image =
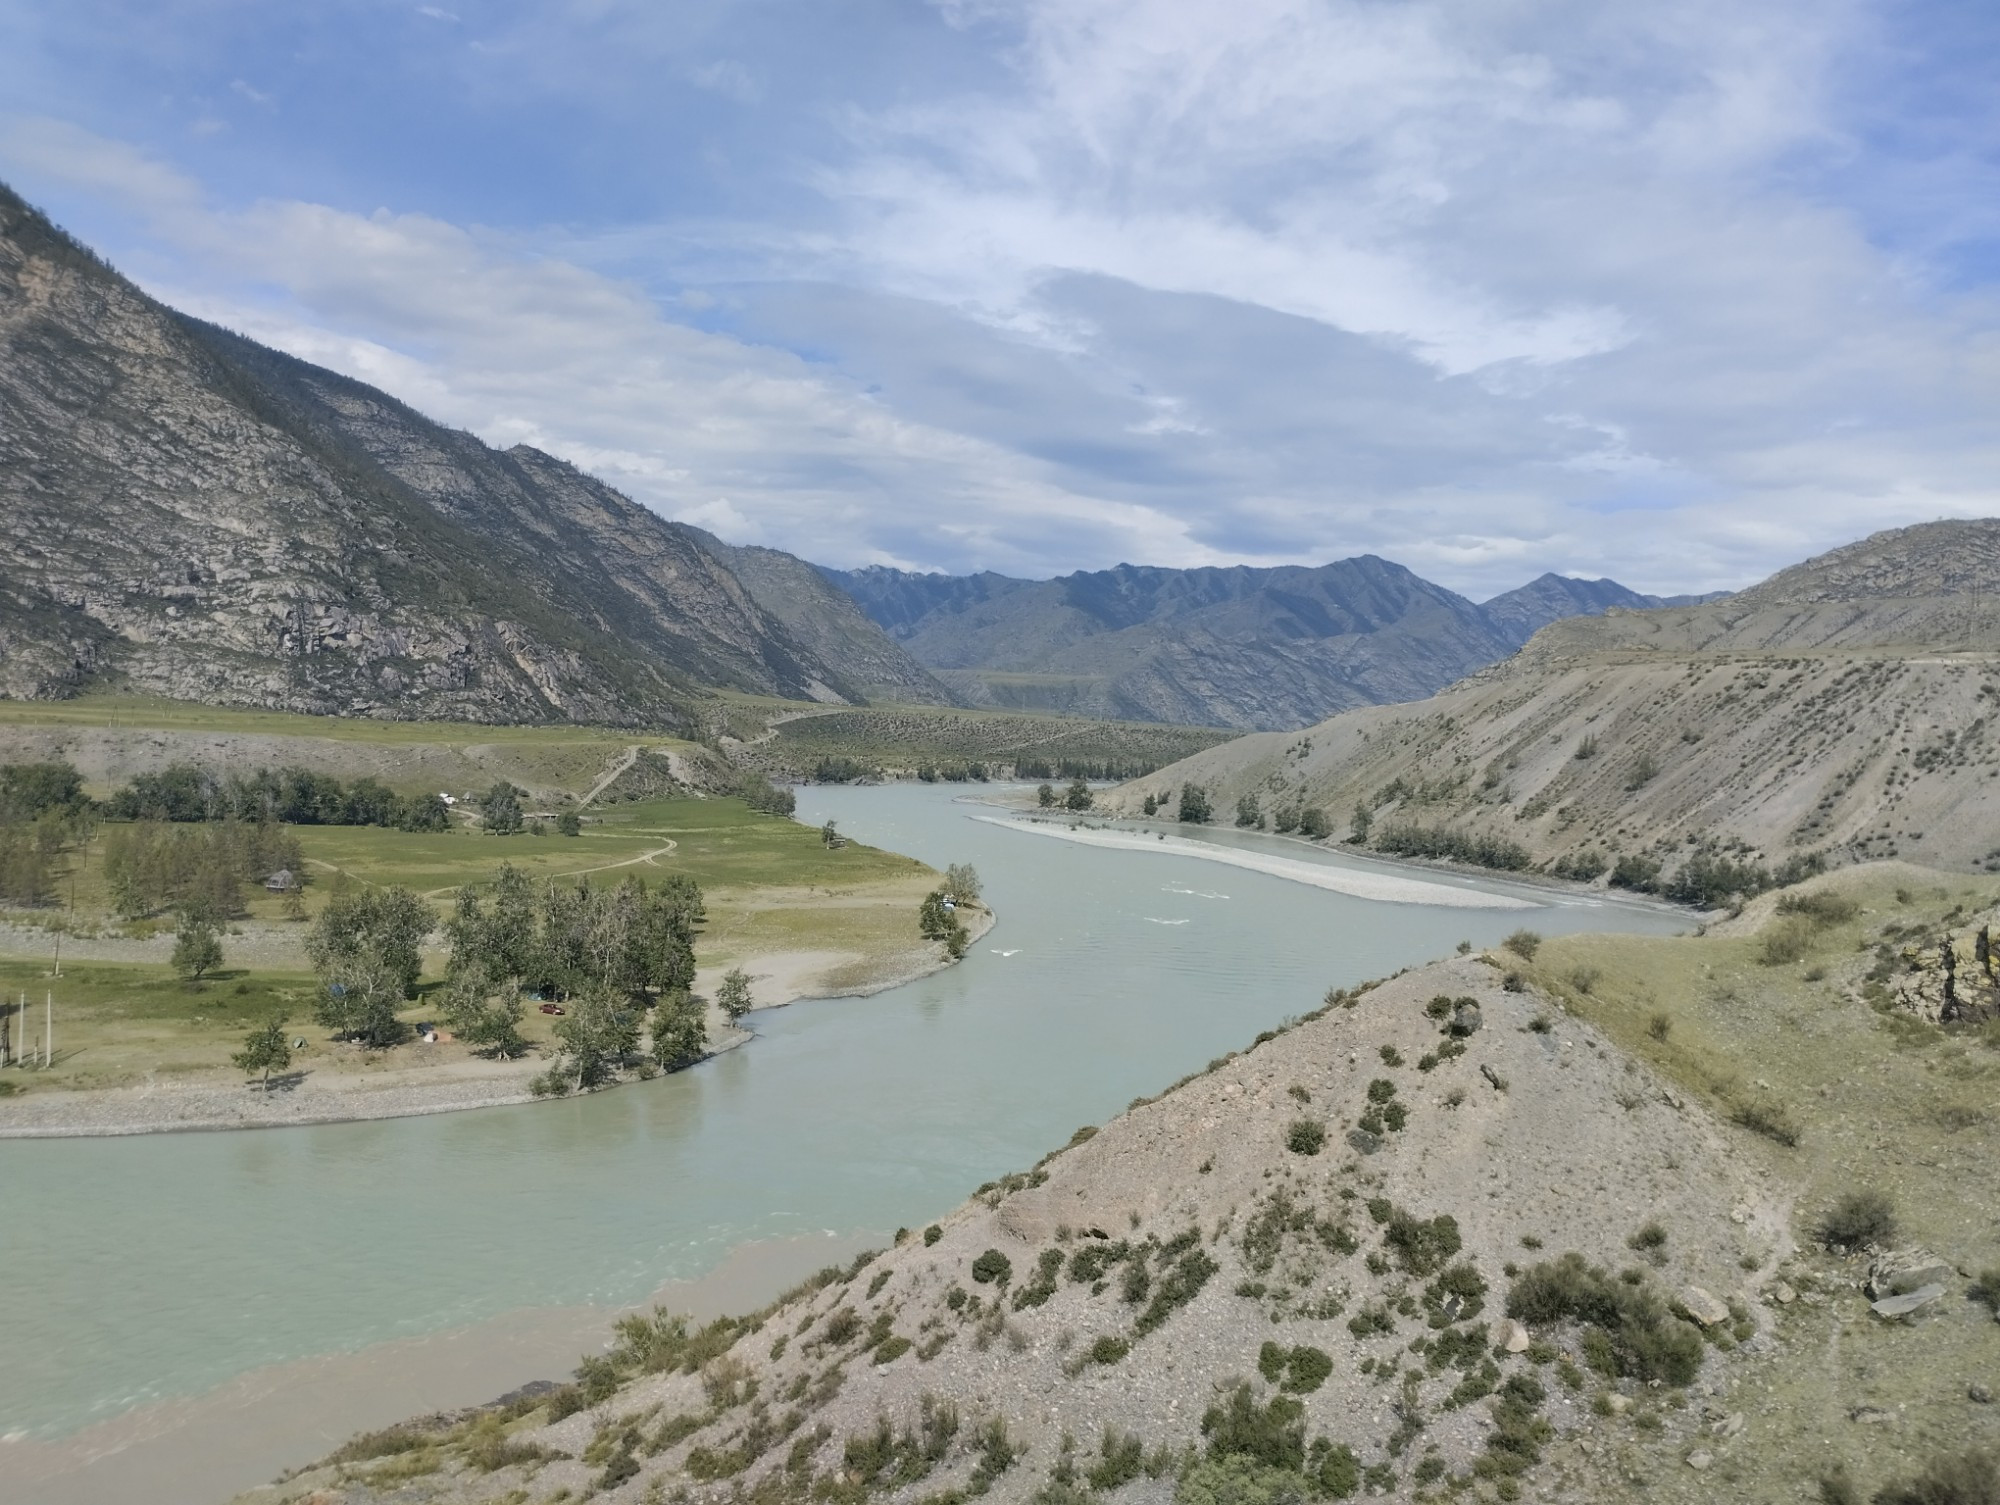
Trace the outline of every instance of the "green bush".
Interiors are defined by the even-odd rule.
[[[1539,933],[1524,928],[1515,930],[1503,940],[1502,945],[1526,961],[1532,961],[1537,953],[1543,939]]]
[[[1782,915],[1802,916],[1818,927],[1829,927],[1848,922],[1857,916],[1859,909],[1857,901],[1826,889],[1802,894],[1783,893],[1777,900],[1776,911]]]
[[[1703,1344],[1699,1330],[1672,1316],[1659,1292],[1641,1272],[1637,1281],[1617,1279],[1573,1252],[1524,1270],[1512,1283],[1506,1305],[1507,1314],[1533,1326],[1573,1320],[1584,1326],[1583,1347],[1592,1364],[1615,1374],[1682,1387],[1693,1380],[1701,1364]]]
[[[1281,1394],[1259,1406],[1247,1381],[1236,1384],[1225,1402],[1207,1409],[1200,1424],[1211,1457],[1245,1456],[1269,1468],[1300,1472],[1305,1464],[1304,1403]]]
[[[1893,1204],[1887,1195],[1875,1189],[1860,1189],[1843,1194],[1821,1219],[1816,1231],[1822,1243],[1849,1251],[1869,1244],[1887,1244],[1896,1237],[1897,1221]]]
[[[1130,1352],[1130,1342],[1122,1337],[1107,1335],[1096,1340],[1088,1351],[1087,1356],[1091,1362],[1106,1365],[1118,1363]]]
[[[1456,1219],[1447,1213],[1428,1220],[1420,1219],[1400,1209],[1391,1212],[1385,1229],[1384,1242],[1404,1272],[1416,1276],[1432,1275],[1463,1246]]]
[[[1520,844],[1504,838],[1410,825],[1377,828],[1373,834],[1373,845],[1379,850],[1394,855],[1442,859],[1504,871],[1519,871],[1531,866],[1530,853]]]
[[[923,1241],[926,1247],[931,1246],[939,1242],[943,1236],[941,1227],[935,1223],[927,1226],[923,1231]]]
[[[1325,1127],[1317,1121],[1301,1118],[1293,1121],[1288,1130],[1286,1142],[1288,1149],[1295,1153],[1308,1156],[1317,1156],[1324,1146],[1326,1135]]]
[[[1297,1473],[1270,1468],[1240,1454],[1199,1459],[1181,1478],[1175,1492],[1176,1505],[1303,1505],[1307,1497],[1306,1481]]]
[[[974,1260],[971,1271],[974,1281],[984,1284],[997,1284],[1004,1287],[1011,1278],[1011,1262],[1001,1251],[989,1248]]]
[[[1760,936],[1759,947],[1759,960],[1766,966],[1787,965],[1801,960],[1809,950],[1813,926],[1808,922],[1795,916],[1779,920],[1766,926]]]

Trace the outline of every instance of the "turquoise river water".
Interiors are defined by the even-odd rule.
[[[977,1184],[1018,1167],[1284,1018],[1315,1007],[1325,991],[1445,954],[1462,938],[1486,946],[1516,927],[1673,932],[1684,922],[1663,910],[1458,877],[1438,882],[1532,899],[1533,911],[1464,909],[1370,901],[1175,854],[1090,848],[988,824],[948,786],[801,789],[798,817],[934,863],[975,863],[999,921],[962,965],[871,998],[806,1003],[751,1016],[759,1039],[686,1073],[581,1099],[408,1119],[293,1129],[55,1141],[0,1141],[0,1434],[53,1439],[162,1398],[192,1396],[257,1369],[540,1309],[639,1302],[667,1279],[695,1277],[751,1241],[919,1225],[961,1201]],[[1273,838],[1211,831],[1204,840],[1329,864],[1384,870]]]

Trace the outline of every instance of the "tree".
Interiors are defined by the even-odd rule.
[[[708,1043],[705,1010],[701,1002],[682,989],[662,996],[653,1014],[651,1054],[658,1065],[665,1071],[679,1070],[703,1058],[707,1053]]]
[[[1332,834],[1331,823],[1324,809],[1319,807],[1305,807],[1299,813],[1298,828],[1302,835],[1315,840],[1327,838]]]
[[[946,907],[947,890],[940,888],[927,895],[920,906],[919,920],[920,932],[925,938],[944,942],[949,956],[955,960],[962,957],[969,942],[969,935],[952,910]]]
[[[89,803],[82,791],[81,775],[74,766],[66,762],[11,763],[0,767],[0,820],[31,821],[50,811],[80,812]]]
[[[578,1087],[588,1089],[606,1080],[623,1060],[637,1051],[640,1027],[638,1016],[626,1000],[607,991],[595,990],[574,997],[565,1016],[555,1025],[555,1033],[567,1055],[575,1062]]]
[[[364,963],[381,966],[393,978],[399,996],[412,996],[422,967],[421,947],[437,924],[436,912],[407,888],[350,889],[335,893],[313,924],[306,937],[306,953],[323,980]]]
[[[402,1043],[410,1029],[397,1012],[404,998],[401,976],[376,955],[360,954],[343,958],[322,970],[322,985],[314,1006],[315,1021],[335,1035],[376,1049]]]
[[[1357,802],[1351,820],[1351,832],[1350,841],[1354,844],[1364,846],[1368,843],[1373,822],[1373,810],[1364,802]]]
[[[716,1002],[733,1024],[737,1023],[753,1006],[749,977],[739,968],[732,968],[725,975],[717,989]]]
[[[835,821],[830,818],[824,824],[821,829],[823,844],[830,849],[838,848],[844,844],[845,840],[838,832]]]
[[[482,825],[488,834],[514,834],[522,830],[523,820],[519,798],[521,793],[510,783],[503,781],[491,787],[481,802]]]
[[[1046,809],[1054,807],[1057,803],[1057,797],[1052,785],[1045,782],[1040,785],[1037,791],[1037,797],[1040,808]]]
[[[291,1050],[287,1040],[287,1018],[280,1013],[246,1034],[243,1049],[231,1055],[231,1062],[248,1075],[261,1073],[263,1089],[268,1094],[272,1070],[283,1071],[291,1061]]]
[[[505,979],[496,985],[487,978],[469,971],[454,976],[440,995],[440,1009],[453,1034],[463,1042],[500,1058],[513,1059],[526,1052],[528,1045],[519,1028],[526,1007],[517,980]]]
[[[1206,791],[1202,786],[1190,784],[1181,788],[1176,819],[1184,823],[1208,823],[1212,817],[1212,811]]]
[[[221,966],[224,959],[218,924],[210,907],[201,903],[191,903],[182,910],[176,930],[176,941],[169,963],[185,982],[194,985]]]
[[[581,833],[581,817],[576,810],[566,810],[557,815],[556,826],[559,835],[566,837],[578,837]]]
[[[1080,777],[1072,780],[1064,796],[1063,803],[1065,808],[1072,811],[1088,811],[1094,803],[1093,796],[1085,780]]]
[[[978,903],[981,897],[982,885],[976,870],[969,864],[951,864],[946,868],[944,890],[959,903]]]
[[[1264,819],[1258,795],[1253,791],[1240,796],[1237,802],[1235,824],[1242,828],[1262,828]]]
[[[1160,801],[1156,796],[1148,794],[1142,802],[1142,809],[1144,814],[1150,817],[1156,814],[1160,806]]]

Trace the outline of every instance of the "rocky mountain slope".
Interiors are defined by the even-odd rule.
[[[755,546],[730,545],[704,530],[674,522],[671,529],[691,538],[740,581],[760,608],[781,623],[801,642],[827,662],[840,665],[844,676],[871,700],[908,705],[953,705],[953,694],[860,610],[859,606],[818,568],[784,551]]]
[[[589,1362],[578,1386],[457,1427],[421,1458],[422,1432],[383,1437],[259,1497],[481,1501],[591,1494],[610,1499],[910,1500],[986,1494],[997,1501],[1131,1499],[1240,1500],[1434,1494],[1448,1478],[1528,1482],[1535,1498],[1599,1498],[1586,1438],[1600,1410],[1631,1407],[1656,1379],[1699,1397],[1724,1395],[1739,1364],[1721,1348],[1769,1349],[1758,1293],[1789,1249],[1785,1207],[1752,1153],[1582,1022],[1554,1016],[1482,960],[1465,958],[1332,1000],[1317,1016],[1118,1116],[867,1263],[823,1276],[757,1318],[691,1333],[672,1321],[633,1320],[609,1359]],[[1520,1292],[1539,1280],[1596,1280],[1629,1292],[1630,1322],[1603,1374],[1589,1368],[1585,1328]],[[1601,1271],[1627,1264],[1640,1229],[1661,1258],[1623,1288],[1609,1275],[1522,1274],[1572,1256]],[[405,1456],[369,1486],[369,1448]],[[1708,1426],[1700,1400],[1674,1419],[1676,1435]]]
[[[1736,596],[1706,604],[1563,620],[1541,630],[1521,653],[1419,704],[1349,711],[1299,734],[1244,737],[1122,788],[1102,803],[1125,813],[1192,783],[1206,788],[1219,821],[1233,818],[1240,798],[1255,797],[1260,814],[1303,806],[1326,810],[1337,836],[1367,824],[1373,846],[1405,853],[1459,849],[1508,866],[1547,862],[1570,877],[1601,877],[1621,854],[1670,874],[1699,850],[1770,866],[1814,855],[1835,863],[1900,855],[1943,868],[2000,867],[2000,520],[1935,523],[1881,534],[1804,563]]]
[[[1365,556],[1314,568],[1167,569],[1126,565],[1037,583],[988,573],[965,577],[915,574],[881,567],[825,573],[966,703],[1120,718],[1255,728],[1298,727],[1339,709],[1420,698],[1516,649],[1545,623],[1574,614],[1661,604],[1608,580],[1582,581],[1551,574],[1479,606],[1379,557]]]
[[[571,466],[524,445],[502,452],[433,422],[380,392],[162,307],[0,187],[0,695],[61,696],[88,684],[114,684],[182,699],[342,714],[505,721],[680,722],[694,686],[715,685],[828,702],[861,696],[846,665],[796,636],[702,543]]]

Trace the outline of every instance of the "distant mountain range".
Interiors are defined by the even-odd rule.
[[[55,697],[106,686],[195,701],[335,714],[505,722],[564,720],[690,728],[704,692],[718,687],[810,701],[973,705],[1241,728],[1298,727],[1345,707],[1419,698],[1513,652],[1541,626],[1569,615],[1670,604],[1615,584],[1549,575],[1480,606],[1372,555],[1314,567],[1173,570],[1128,565],[1046,581],[820,569],[781,551],[728,544],[699,529],[665,520],[573,466],[525,445],[498,451],[370,387],[162,306],[0,186],[0,687],[4,697]]]
[[[1548,574],[1479,606],[1383,558],[1363,556],[1316,567],[1166,569],[1131,565],[1034,582],[990,573],[961,577],[874,568],[824,571],[879,625],[966,703],[1116,718],[1273,729],[1303,726],[1347,707],[1419,699],[1517,650],[1543,625],[1570,616],[1689,603],[1702,598],[1645,596],[1609,580],[1586,581]]]
[[[1722,851],[1777,868],[1793,858],[1839,862],[1900,857],[1947,869],[2000,871],[2000,519],[1938,522],[1881,533],[1793,566],[1729,598],[1673,609],[1563,619],[1544,627],[1522,651],[1420,702],[1346,710],[1303,732],[1246,736],[1201,753],[1102,798],[1100,805],[1127,812],[1193,783],[1204,787],[1218,820],[1266,820],[1275,812],[1321,809],[1338,837],[1368,833],[1374,846],[1397,853],[1473,853],[1477,860],[1545,864],[1562,876],[1601,878],[1619,856],[1647,871],[1676,870],[1698,853]]]

